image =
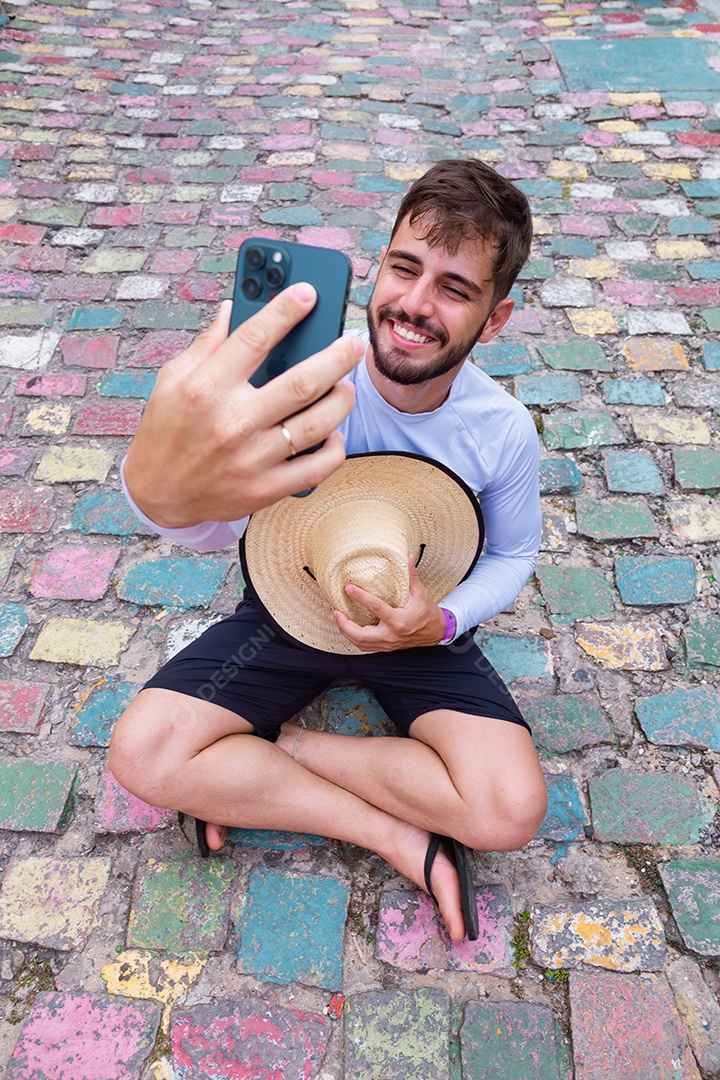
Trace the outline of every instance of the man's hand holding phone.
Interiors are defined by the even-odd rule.
[[[312,286],[300,282],[280,293],[228,336],[232,304],[226,300],[212,325],[184,352],[163,367],[127,455],[124,471],[129,492],[140,509],[155,523],[166,528],[181,528],[204,520],[235,521],[283,497],[316,486],[341,464],[345,457],[342,436],[335,430],[354,405],[353,386],[342,379],[356,365],[364,350],[357,338],[344,337],[257,388],[249,380],[270,352],[314,308],[318,295]],[[294,450],[298,455],[321,442],[320,449],[302,456],[287,456]]]

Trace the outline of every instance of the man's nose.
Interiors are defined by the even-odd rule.
[[[408,315],[429,318],[434,310],[434,304],[433,291],[430,283],[423,276],[415,279],[403,298],[405,307]]]

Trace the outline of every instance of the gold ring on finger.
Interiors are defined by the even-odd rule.
[[[295,447],[290,433],[284,423],[280,423],[279,427],[287,443],[290,452],[289,456],[294,458],[297,454],[297,451]]]

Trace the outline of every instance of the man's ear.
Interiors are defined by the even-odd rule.
[[[498,303],[489,316],[485,324],[481,333],[477,339],[477,344],[485,344],[491,341],[507,323],[511,315],[515,305],[514,300],[507,297]]]

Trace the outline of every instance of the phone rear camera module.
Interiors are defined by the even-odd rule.
[[[246,298],[252,300],[257,298],[261,291],[261,286],[258,280],[252,277],[246,277],[242,283],[242,292]]]
[[[285,271],[279,266],[272,266],[267,269],[265,273],[265,283],[272,289],[277,289],[282,285],[285,279]]]
[[[265,264],[265,254],[261,248],[257,247],[250,247],[246,253],[245,262],[248,269],[253,270],[258,270]]]

